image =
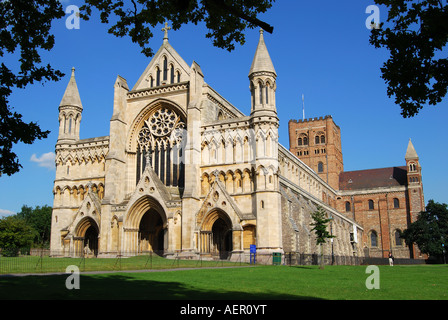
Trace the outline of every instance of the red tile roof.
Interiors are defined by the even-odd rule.
[[[405,185],[407,184],[407,170],[406,166],[402,166],[398,167],[391,167],[387,168],[373,169],[354,171],[342,172],[339,178],[340,190],[350,190],[369,189],[381,187],[391,187]]]

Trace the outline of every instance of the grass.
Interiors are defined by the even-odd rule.
[[[134,270],[168,269],[177,268],[188,268],[242,265],[238,262],[195,260],[165,259],[155,254],[144,255],[131,257],[113,258],[56,258],[45,256],[41,257],[37,256],[0,257],[0,274],[40,273],[44,273],[65,272],[67,266],[74,265],[78,267],[81,271],[111,271]]]
[[[0,299],[103,299],[107,300],[120,299],[171,300],[299,300],[307,299],[354,300],[448,300],[448,265],[417,265],[415,266],[379,266],[380,274],[380,289],[367,290],[365,283],[367,278],[366,266],[327,266],[322,271],[316,266],[262,266],[237,268],[203,269],[150,272],[125,272],[94,274],[80,274],[80,290],[69,290],[64,286],[68,275],[10,276],[0,276]]]

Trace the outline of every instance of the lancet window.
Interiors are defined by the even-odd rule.
[[[173,110],[165,107],[161,107],[153,112],[140,131],[138,136],[137,157],[137,184],[148,163],[166,186],[174,186],[184,188],[184,147],[186,140],[186,128],[185,121]]]

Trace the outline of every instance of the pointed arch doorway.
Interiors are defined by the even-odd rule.
[[[161,256],[165,254],[169,247],[168,238],[168,226],[166,213],[159,201],[151,196],[145,195],[136,200],[129,209],[123,224],[124,237],[123,242],[125,254],[131,255],[142,254],[149,252],[154,252]]]
[[[200,235],[200,249],[201,253],[209,254],[220,259],[228,259],[230,256],[233,249],[233,239],[232,222],[228,215],[223,211],[219,209],[215,209],[209,213],[204,221]]]
[[[99,229],[98,225],[95,220],[89,217],[86,217],[80,221],[77,227],[76,232],[76,236],[75,251],[80,255],[91,255],[98,256],[99,240]]]
[[[163,222],[161,217],[159,213],[154,208],[150,208],[142,217],[140,221],[139,228],[139,253],[149,252],[153,252],[163,257],[164,247],[164,235]]]

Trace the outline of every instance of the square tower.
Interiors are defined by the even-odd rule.
[[[341,136],[340,127],[336,125],[331,116],[328,115],[324,117],[313,118],[302,120],[289,120],[289,124],[290,151],[312,169],[325,181],[337,191],[339,188],[339,176],[343,169],[343,160],[341,144]]]

